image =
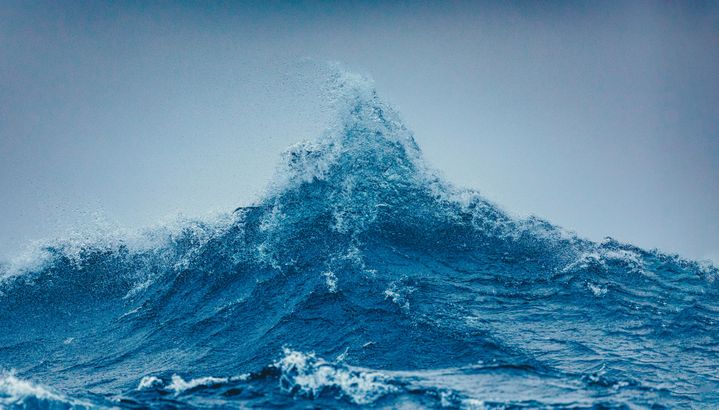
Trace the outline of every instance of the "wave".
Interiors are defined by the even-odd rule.
[[[52,391],[44,387],[32,383],[26,380],[18,378],[12,373],[0,374],[0,406],[9,409],[23,409],[27,408],[46,409],[88,409],[94,407],[90,403],[74,400],[63,395]]]
[[[338,111],[337,120],[321,139],[292,146],[283,154],[283,163],[266,193],[253,204],[212,220],[184,222],[132,236],[108,234],[55,241],[37,248],[26,261],[0,266],[0,367],[16,369],[16,373],[100,407],[215,407],[219,406],[338,407],[361,405],[421,407],[698,407],[719,402],[715,365],[719,352],[717,267],[613,241],[592,242],[535,217],[514,218],[475,191],[456,189],[426,165],[413,137],[392,108],[381,100],[369,80],[338,70],[331,79],[330,95]]]

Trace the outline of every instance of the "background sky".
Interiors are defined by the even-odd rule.
[[[458,186],[475,188],[507,210],[522,215],[535,214],[592,239],[610,236],[648,248],[658,248],[692,258],[719,261],[719,8],[717,2],[556,2],[318,3],[173,3],[29,2],[0,2],[0,257],[11,257],[32,240],[56,237],[100,220],[130,228],[152,225],[172,215],[200,216],[251,202],[270,180],[282,151],[292,143],[320,135],[331,116],[319,88],[323,79],[316,61],[338,61],[354,71],[371,76],[385,99],[397,106],[431,164]]]

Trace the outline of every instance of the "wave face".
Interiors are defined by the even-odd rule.
[[[381,101],[368,81],[338,72],[332,91],[338,110],[337,124],[316,142],[298,144],[286,152],[280,176],[260,201],[215,221],[187,222],[175,229],[148,234],[156,240],[141,246],[127,239],[109,238],[85,242],[57,241],[40,248],[31,263],[0,267],[0,369],[0,408],[208,408],[212,407],[335,408],[366,406],[394,408],[702,408],[719,406],[719,273],[715,267],[609,240],[590,242],[538,218],[515,219],[474,192],[455,189],[424,165],[420,150],[394,110]]]

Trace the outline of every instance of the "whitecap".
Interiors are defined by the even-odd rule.
[[[298,392],[302,395],[311,398],[319,396],[324,390],[332,388],[338,389],[341,393],[355,403],[360,405],[369,404],[387,394],[397,391],[396,387],[388,383],[390,378],[380,372],[327,362],[321,358],[316,357],[314,353],[305,353],[285,348],[283,357],[273,365],[281,370],[280,385],[285,392]]]

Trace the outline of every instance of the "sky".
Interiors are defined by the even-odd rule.
[[[715,2],[249,2],[1,2],[0,6],[0,257],[12,257],[33,241],[60,236],[102,222],[129,228],[149,226],[180,214],[195,218],[253,202],[271,179],[284,149],[294,143],[321,135],[332,115],[320,90],[324,79],[320,65],[329,60],[374,79],[379,93],[399,110],[431,165],[457,186],[474,188],[506,210],[518,215],[537,215],[595,241],[609,236],[647,248],[656,248],[694,259],[719,259],[719,4]]]

